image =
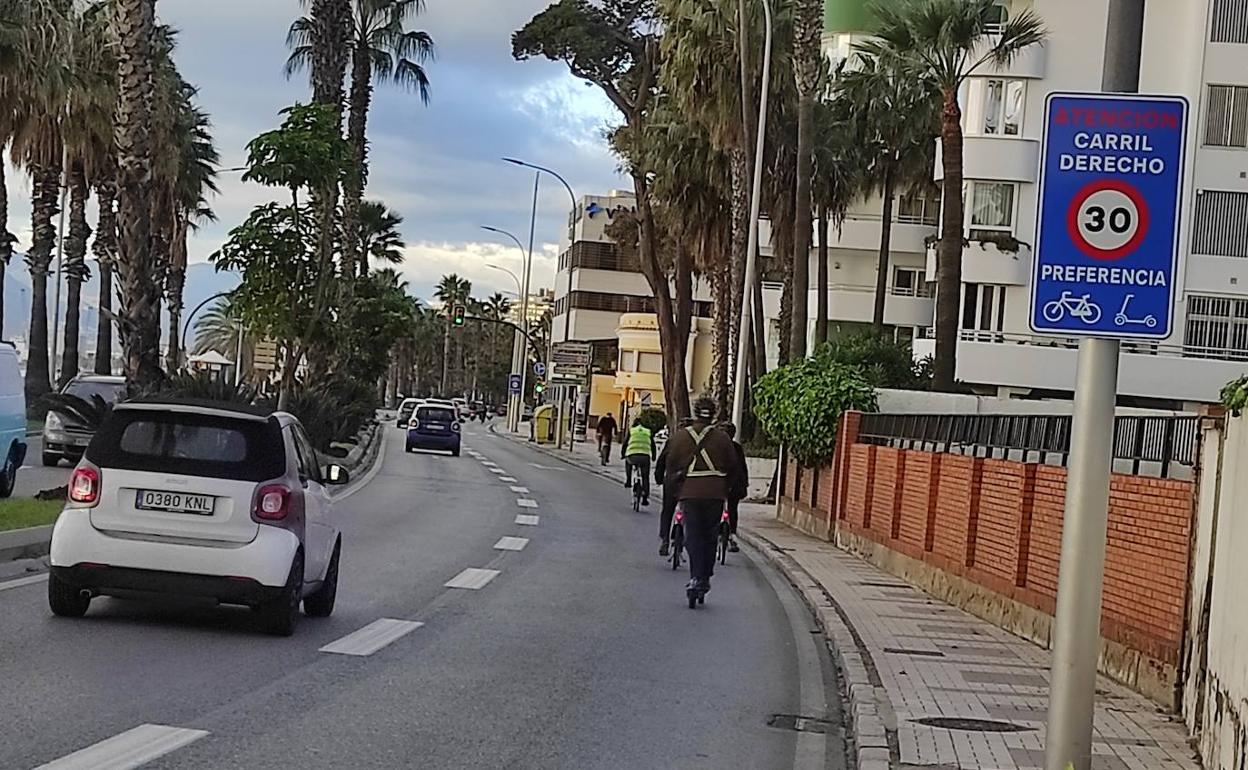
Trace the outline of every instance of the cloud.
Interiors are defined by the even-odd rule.
[[[517,294],[516,280],[503,271],[489,266],[495,265],[509,271],[522,281],[524,265],[523,255],[515,247],[485,242],[450,243],[446,242],[421,242],[407,247],[405,262],[397,269],[408,280],[411,293],[427,301],[432,301],[435,289],[442,276],[453,273],[472,282],[473,296],[484,297],[496,292]],[[535,293],[539,288],[552,288],[557,264],[558,248],[556,244],[541,244],[535,247],[530,283],[531,291]]]

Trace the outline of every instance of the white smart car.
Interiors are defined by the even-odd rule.
[[[183,596],[252,607],[260,613],[265,630],[281,636],[293,633],[301,604],[309,616],[328,616],[334,608],[342,540],[327,487],[348,482],[346,470],[333,464],[322,468],[300,422],[291,415],[209,403],[154,401],[119,403],[92,440],[70,479],[67,505],[55,524],[50,548],[49,604],[54,615],[81,617],[94,596],[122,597]]]

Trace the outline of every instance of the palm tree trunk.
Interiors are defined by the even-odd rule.
[[[56,235],[53,220],[58,210],[60,170],[50,166],[34,166],[32,170],[32,246],[27,258],[32,287],[32,301],[25,389],[27,403],[34,406],[51,390],[50,375],[48,313],[47,299],[48,277]]]
[[[933,388],[940,391],[952,391],[955,381],[959,318],[960,312],[964,206],[962,196],[963,174],[963,140],[961,128],[961,113],[955,90],[944,94],[941,125],[943,176],[943,204],[941,236],[937,249],[936,346],[934,359]]]
[[[444,336],[442,371],[440,385],[440,395],[444,395],[447,391],[449,373],[451,356],[451,325],[449,317],[444,320],[445,329]]]
[[[122,322],[123,370],[131,387],[143,388],[159,382],[162,376],[158,351],[160,287],[154,276],[156,266],[152,261],[150,192],[151,186],[151,152],[149,128],[153,87],[151,42],[154,30],[155,0],[117,0],[113,17],[118,40],[119,94],[116,123],[119,190],[120,252],[118,264],[122,298],[121,316]]]
[[[368,175],[367,158],[367,122],[372,96],[370,45],[367,40],[357,40],[353,58],[350,100],[351,109],[348,121],[348,141],[353,151],[353,162],[347,173],[344,188],[343,219],[343,258],[344,272],[354,276],[359,273],[358,265],[364,259],[360,252],[360,209]]]
[[[5,176],[4,164],[0,161],[0,338],[3,338],[4,318],[4,290],[7,268],[14,253],[13,246],[16,239],[8,229],[8,207],[7,180]]]
[[[873,329],[880,334],[884,328],[886,301],[890,264],[891,232],[895,190],[895,168],[889,163],[884,170],[883,185],[883,204],[881,220],[881,231],[874,302]]]
[[[757,373],[754,382],[767,372],[767,344],[768,330],[763,311],[763,298],[761,281],[755,280],[753,286],[753,297],[751,306],[753,318],[751,325],[753,340],[754,370]]]
[[[712,291],[714,299],[713,316],[713,389],[715,398],[721,414],[728,413],[730,388],[729,365],[731,338],[731,330],[733,326],[731,293],[732,289],[732,277],[729,271],[712,267],[711,272]]]
[[[180,333],[187,261],[187,241],[189,224],[183,215],[178,215],[171,247],[170,267],[166,279],[166,299],[168,304],[169,326],[169,338],[167,342],[166,369],[170,374],[180,369],[182,365],[181,337]],[[242,365],[237,360],[235,365]]]
[[[829,233],[829,212],[827,204],[820,204],[818,214],[818,234],[816,319],[815,338],[815,346],[826,343],[828,336],[829,312],[828,300],[829,282],[829,247],[828,243]]]
[[[347,39],[351,12],[349,0],[312,0],[312,16],[317,31],[312,66],[313,99],[315,103],[332,106],[336,111],[340,126],[344,92],[344,82],[348,56]],[[339,196],[338,181],[334,180],[321,189],[313,192],[313,205],[318,227],[317,257],[319,264],[325,265],[332,261],[335,231],[334,222]]]
[[[67,294],[63,353],[58,387],[65,384],[79,373],[81,293],[83,282],[90,276],[85,259],[91,231],[87,221],[86,207],[90,191],[82,162],[76,159],[71,166],[69,181],[70,189],[70,203],[68,237],[64,247]]]
[[[794,322],[794,315],[793,258],[791,245],[779,240],[777,244],[776,256],[782,267],[783,275],[783,287],[780,305],[779,320],[779,363],[782,367],[791,361],[792,342],[792,330]]]
[[[743,149],[735,149],[730,152],[731,189],[731,257],[730,284],[728,288],[730,321],[729,350],[730,358],[734,358],[739,345],[741,308],[744,293],[745,265],[748,249],[750,206],[750,172],[748,164],[750,153]],[[729,369],[728,378],[735,378],[735,360]]]
[[[813,121],[814,104],[813,97],[808,96],[800,101],[798,116],[797,169],[795,223],[792,260],[791,337],[789,354],[794,361],[806,358],[808,333],[809,269],[810,246],[812,231],[812,210],[811,180],[813,173]]]
[[[114,179],[107,175],[95,185],[99,213],[92,250],[98,261],[100,285],[98,303],[99,315],[94,373],[105,375],[112,375],[112,355],[114,331],[114,321],[112,317],[113,301],[113,271],[117,250],[116,188]]]

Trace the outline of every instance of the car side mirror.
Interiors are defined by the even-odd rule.
[[[332,464],[326,468],[325,477],[327,484],[333,486],[339,486],[348,484],[350,479],[350,474],[342,465]]]

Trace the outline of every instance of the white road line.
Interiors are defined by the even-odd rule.
[[[499,480],[505,483],[514,483],[518,480],[516,478],[508,476],[499,476]]]
[[[3,591],[33,584],[45,582],[48,578],[48,573],[40,574],[16,579],[0,583],[0,591]]]
[[[503,475],[507,472],[497,467],[488,468],[489,471],[497,475]]]
[[[529,541],[527,538],[509,537],[503,537],[492,547],[497,550],[521,551],[526,547]]]
[[[540,517],[536,515],[525,515],[517,515],[515,522],[517,525],[532,526],[538,526]]]
[[[40,766],[35,770],[129,770],[145,764],[208,735],[207,731],[150,724],[144,724],[61,758]]]
[[[384,618],[373,622],[350,634],[320,648],[321,652],[358,656],[369,656],[405,635],[423,626],[422,622],[416,622]]]
[[[467,568],[454,578],[446,583],[443,587],[478,590],[484,587],[499,574],[498,570],[475,568]]]
[[[518,506],[525,508],[537,508],[538,505],[537,501],[529,498],[518,498],[516,501]]]
[[[520,486],[511,486],[510,491],[517,493],[528,494],[530,490],[526,487]]]
[[[498,467],[497,464],[492,461],[486,460],[481,460],[483,466],[490,467]]]

